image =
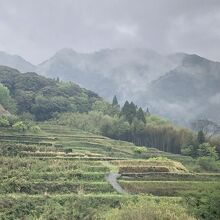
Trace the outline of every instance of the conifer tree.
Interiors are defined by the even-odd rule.
[[[117,106],[118,105],[118,101],[116,95],[113,97],[112,106]]]
[[[136,107],[134,103],[132,102],[131,101],[130,105],[128,101],[126,101],[121,111],[120,115],[125,117],[126,120],[131,124],[133,120],[136,116]]]
[[[197,140],[199,144],[203,144],[205,141],[205,136],[203,131],[201,129],[198,133],[197,138]]]
[[[137,119],[145,123],[146,123],[146,121],[144,113],[141,107],[138,109],[138,110],[136,115]]]
[[[121,116],[125,116],[126,117],[129,107],[129,103],[127,100],[121,110],[120,114]]]

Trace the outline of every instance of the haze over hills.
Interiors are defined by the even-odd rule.
[[[71,49],[62,49],[49,59],[42,63],[36,66],[29,64],[24,60],[17,57],[6,54],[1,55],[0,60],[0,64],[8,65],[21,71],[21,72],[34,71],[48,77],[54,78],[58,77],[62,80],[75,82],[86,88],[96,92],[110,101],[115,93],[121,102],[127,99],[136,103],[145,108],[149,107],[151,112],[156,113],[169,118],[178,123],[187,124],[191,121],[198,118],[206,118],[220,123],[220,117],[218,113],[220,110],[220,63],[211,61],[196,55],[190,55],[182,53],[167,55],[161,55],[151,50],[143,49],[105,49],[92,53],[78,53]]]
[[[10,55],[4,52],[0,51],[0,65],[8,66],[17,69],[22,72],[34,71],[35,70],[35,66],[21,57],[17,55]]]
[[[165,74],[151,84],[147,93],[150,105],[161,115],[168,116],[172,119],[181,119],[184,123],[197,119],[208,119],[220,123],[219,111],[220,113],[220,63],[210,61],[196,55],[188,55],[184,57],[181,65]]]

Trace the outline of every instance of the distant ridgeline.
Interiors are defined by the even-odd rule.
[[[1,103],[6,110],[12,111],[20,115],[26,114],[35,119],[40,121],[49,119],[53,117],[58,113],[71,111],[74,112],[86,112],[90,111],[93,103],[98,100],[102,100],[97,94],[91,91],[84,89],[73,83],[68,83],[60,82],[59,79],[51,79],[44,77],[32,72],[26,73],[21,73],[14,69],[4,66],[0,66],[0,82],[3,86],[7,87],[10,92],[10,95],[14,103],[7,103],[8,107]],[[2,92],[7,93],[7,91],[2,90]]]

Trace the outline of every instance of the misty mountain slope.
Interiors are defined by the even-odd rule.
[[[141,92],[145,91],[148,84],[166,72],[178,66],[180,62],[170,57],[160,55],[153,51],[144,49],[112,49],[114,50],[107,49],[88,54],[81,54],[69,49],[64,49],[59,51],[51,58],[37,67],[36,72],[40,73],[47,76],[54,77],[59,76],[62,80],[69,81],[69,80],[74,81],[87,88],[95,91],[106,98],[111,99],[114,94],[118,95],[119,99],[124,100],[129,98],[132,100]]]
[[[169,72],[157,80],[153,82],[148,90],[148,101],[156,112],[162,114],[178,121],[183,121],[187,122],[196,118],[207,118],[214,121],[220,121],[220,117],[219,113],[220,107],[220,63],[207,60],[196,55],[187,55],[183,60],[182,65]]]
[[[17,69],[22,72],[27,72],[34,71],[35,68],[36,67],[21,57],[16,55],[11,55],[0,51],[0,65],[8,66],[13,68]]]
[[[55,78],[59,77],[63,81],[72,81],[81,85],[81,86],[96,92],[109,100],[116,94],[120,102],[124,102],[126,99],[132,101],[145,108],[149,107],[151,112],[159,114],[179,123],[189,124],[189,122],[197,118],[205,118],[215,121],[220,122],[220,117],[218,113],[220,110],[220,63],[211,61],[196,55],[190,55],[183,53],[179,53],[167,55],[161,55],[153,51],[145,49],[105,49],[92,53],[78,53],[71,49],[62,49],[49,59],[42,63],[36,66],[31,65],[30,68],[35,68],[36,72],[48,77]],[[0,57],[0,63],[4,63],[5,65],[15,58],[8,55],[10,59],[6,60]],[[26,63],[24,67],[21,61],[19,70],[27,68]]]

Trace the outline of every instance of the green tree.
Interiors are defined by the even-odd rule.
[[[136,143],[134,144],[141,146],[139,145],[144,145],[145,133],[145,126],[144,122],[140,121],[142,120],[134,119],[131,125],[132,133],[132,137],[133,143]]]
[[[124,114],[124,117],[127,113],[129,108],[129,103],[130,102],[126,101],[123,106],[121,110],[120,115],[123,116]]]
[[[113,131],[115,135],[118,138],[116,139],[122,140],[126,140],[130,141],[131,139],[131,135],[130,126],[128,122],[123,120],[124,119],[122,119],[115,121],[115,122],[113,126]]]
[[[203,131],[201,129],[198,133],[197,138],[197,140],[199,144],[203,144],[205,141],[205,136]]]
[[[0,83],[0,103],[5,109],[11,111],[9,112],[15,113],[16,109],[16,105],[14,100],[11,98],[9,89],[7,87]]]
[[[92,108],[93,111],[103,112],[101,113],[106,114],[109,107],[107,102],[101,100],[97,100],[97,101],[93,103]]]
[[[185,196],[185,200],[190,211],[194,214],[197,219],[202,219],[215,220],[220,219],[220,193],[218,189],[218,191],[207,189],[203,191],[198,193],[194,193],[186,194]]]
[[[117,106],[118,105],[118,101],[116,95],[113,97],[112,106]]]
[[[127,100],[122,108],[120,115],[123,116],[124,116],[125,120],[126,120],[130,123],[128,124],[131,124],[133,120],[136,116],[136,106],[132,101],[129,105],[129,103]]]
[[[146,121],[144,113],[141,107],[138,109],[138,110],[136,115],[137,119],[145,123],[146,125]]]
[[[35,103],[32,108],[32,113],[34,113],[36,119],[40,121],[45,120],[47,120],[53,117],[55,115],[53,114],[64,112],[71,111],[72,109],[70,101],[66,98],[62,96],[57,96],[49,98],[44,96],[37,96],[35,100]]]
[[[215,146],[212,146],[208,143],[202,143],[204,144],[200,144],[197,150],[197,153],[198,157],[202,157],[207,156],[211,157],[215,159],[218,159],[218,155],[216,151]]]
[[[15,98],[17,102],[18,114],[26,112],[30,112],[31,110],[31,108],[34,103],[34,99],[35,93],[31,91],[24,91],[20,89],[18,90],[17,90]]]

